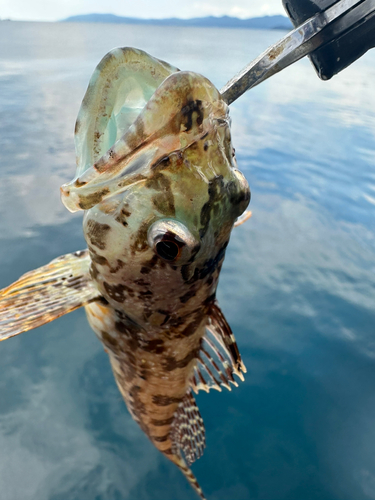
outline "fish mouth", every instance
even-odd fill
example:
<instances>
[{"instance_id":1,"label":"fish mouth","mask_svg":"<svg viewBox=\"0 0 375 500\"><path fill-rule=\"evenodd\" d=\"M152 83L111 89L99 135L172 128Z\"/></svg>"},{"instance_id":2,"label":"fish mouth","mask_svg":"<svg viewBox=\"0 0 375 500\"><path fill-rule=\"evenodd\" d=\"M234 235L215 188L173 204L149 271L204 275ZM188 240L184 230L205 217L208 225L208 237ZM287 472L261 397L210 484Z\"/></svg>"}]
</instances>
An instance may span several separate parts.
<instances>
[{"instance_id":1,"label":"fish mouth","mask_svg":"<svg viewBox=\"0 0 375 500\"><path fill-rule=\"evenodd\" d=\"M139 183L144 182L147 178L147 171L152 163L155 153L155 149L150 149L140 153L133 155L134 157L124 161L121 170L115 174L112 170L101 174L95 175L95 165L85 172L82 176L75 179L69 183L62 185L60 189L62 202L70 212L75 212L79 210L87 210L100 203L106 199L112 196L120 193Z\"/></svg>"},{"instance_id":2,"label":"fish mouth","mask_svg":"<svg viewBox=\"0 0 375 500\"><path fill-rule=\"evenodd\" d=\"M134 122L120 139L93 165L72 181L61 187L62 203L72 212L89 209L106 199L125 190L138 183L146 181L155 165L163 158L189 147L211 129L215 120L226 117L228 108L213 84L203 76L192 72L178 72L170 75L156 90Z\"/></svg>"}]
</instances>

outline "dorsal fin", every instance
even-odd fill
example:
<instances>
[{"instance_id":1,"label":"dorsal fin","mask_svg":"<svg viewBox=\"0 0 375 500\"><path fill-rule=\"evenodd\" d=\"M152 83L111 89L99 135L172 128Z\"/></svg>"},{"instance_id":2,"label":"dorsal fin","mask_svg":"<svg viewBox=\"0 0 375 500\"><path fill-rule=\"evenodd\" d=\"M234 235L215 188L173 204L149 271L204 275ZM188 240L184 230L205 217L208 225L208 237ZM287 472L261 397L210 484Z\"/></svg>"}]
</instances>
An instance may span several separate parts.
<instances>
[{"instance_id":1,"label":"dorsal fin","mask_svg":"<svg viewBox=\"0 0 375 500\"><path fill-rule=\"evenodd\" d=\"M209 322L206 333L202 340L202 344L198 360L191 383L192 390L197 393L201 390L207 392L211 389L215 389L219 391L224 387L231 391L230 383L238 387L238 385L232 374L238 376L243 382L244 378L243 373L247 372L241 358L234 335L216 301L211 307L209 313Z\"/></svg>"},{"instance_id":2,"label":"dorsal fin","mask_svg":"<svg viewBox=\"0 0 375 500\"><path fill-rule=\"evenodd\" d=\"M0 290L0 341L42 325L93 301L102 298L92 281L89 273L90 259L88 251L84 250L59 257L48 264L25 274L15 282L6 288Z\"/></svg>"},{"instance_id":3,"label":"dorsal fin","mask_svg":"<svg viewBox=\"0 0 375 500\"><path fill-rule=\"evenodd\" d=\"M205 430L204 423L194 398L190 391L189 391L183 399L176 412L172 426L171 434L172 442L175 448L173 451L177 456L179 448L183 452L186 461L189 466L196 460L202 456L205 445Z\"/></svg>"}]
</instances>

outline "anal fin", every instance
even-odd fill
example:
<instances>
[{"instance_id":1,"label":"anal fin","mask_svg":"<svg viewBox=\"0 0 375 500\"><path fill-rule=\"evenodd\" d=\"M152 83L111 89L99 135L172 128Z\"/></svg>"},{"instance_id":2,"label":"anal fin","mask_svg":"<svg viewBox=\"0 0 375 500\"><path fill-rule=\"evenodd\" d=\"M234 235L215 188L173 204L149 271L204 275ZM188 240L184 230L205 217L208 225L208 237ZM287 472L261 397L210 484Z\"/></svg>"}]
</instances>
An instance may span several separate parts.
<instances>
[{"instance_id":1,"label":"anal fin","mask_svg":"<svg viewBox=\"0 0 375 500\"><path fill-rule=\"evenodd\" d=\"M189 391L180 404L176 412L172 427L171 435L173 444L176 449L172 450L177 456L179 448L183 453L186 461L189 466L196 460L202 456L205 446L205 430L204 423L194 398L190 391Z\"/></svg>"},{"instance_id":2,"label":"anal fin","mask_svg":"<svg viewBox=\"0 0 375 500\"><path fill-rule=\"evenodd\" d=\"M0 291L0 341L45 324L59 317L91 302L100 299L100 295L92 281L89 273L90 259L88 251L84 250L59 257L55 259L47 265L26 273L14 283Z\"/></svg>"},{"instance_id":3,"label":"anal fin","mask_svg":"<svg viewBox=\"0 0 375 500\"><path fill-rule=\"evenodd\" d=\"M208 392L212 389L221 391L223 387L231 391L231 385L239 386L233 375L236 375L240 380L244 380L243 373L246 373L246 368L241 358L235 338L231 329L217 303L212 304L209 313L209 323L206 328L206 333L202 340L202 344L198 360L191 383L192 390L197 393L201 390Z\"/></svg>"}]
</instances>

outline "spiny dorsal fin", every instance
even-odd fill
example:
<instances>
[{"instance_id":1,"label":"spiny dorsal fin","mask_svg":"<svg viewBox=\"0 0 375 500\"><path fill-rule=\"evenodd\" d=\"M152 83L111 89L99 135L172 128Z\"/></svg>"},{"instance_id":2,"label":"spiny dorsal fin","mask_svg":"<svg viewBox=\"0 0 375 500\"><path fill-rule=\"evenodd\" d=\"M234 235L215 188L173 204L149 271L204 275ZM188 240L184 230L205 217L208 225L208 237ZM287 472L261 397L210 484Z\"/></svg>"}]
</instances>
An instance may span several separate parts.
<instances>
[{"instance_id":1,"label":"spiny dorsal fin","mask_svg":"<svg viewBox=\"0 0 375 500\"><path fill-rule=\"evenodd\" d=\"M217 303L214 303L211 307L209 314L209 322L206 333L202 340L202 344L198 360L191 383L192 390L197 394L201 389L208 393L211 388L220 391L223 386L231 391L230 383L238 387L238 385L232 374L237 375L243 382L244 378L243 373L246 373L246 369L242 361L233 333Z\"/></svg>"},{"instance_id":2,"label":"spiny dorsal fin","mask_svg":"<svg viewBox=\"0 0 375 500\"><path fill-rule=\"evenodd\" d=\"M91 302L100 299L100 294L91 280L89 272L90 258L87 249L59 257L55 259L47 265L25 274L15 282L6 288L0 290L0 341L45 324L59 317Z\"/></svg>"},{"instance_id":3,"label":"spiny dorsal fin","mask_svg":"<svg viewBox=\"0 0 375 500\"><path fill-rule=\"evenodd\" d=\"M174 453L177 455L179 449L181 449L189 466L196 460L202 456L205 445L205 430L204 423L194 398L190 392L188 392L180 404L176 412L172 426L171 437L175 447Z\"/></svg>"}]
</instances>

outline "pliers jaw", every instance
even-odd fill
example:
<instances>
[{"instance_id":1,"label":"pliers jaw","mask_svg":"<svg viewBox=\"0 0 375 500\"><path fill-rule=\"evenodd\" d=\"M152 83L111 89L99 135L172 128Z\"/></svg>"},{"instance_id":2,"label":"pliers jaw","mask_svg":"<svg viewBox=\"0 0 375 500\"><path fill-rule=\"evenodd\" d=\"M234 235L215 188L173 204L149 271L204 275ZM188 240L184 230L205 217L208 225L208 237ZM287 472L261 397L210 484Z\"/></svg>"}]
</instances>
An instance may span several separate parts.
<instances>
[{"instance_id":1,"label":"pliers jaw","mask_svg":"<svg viewBox=\"0 0 375 500\"><path fill-rule=\"evenodd\" d=\"M221 90L223 99L230 104L248 90L305 56L309 55L320 77L325 80L330 78L360 57L370 48L375 47L375 0L283 0L288 12L296 28L268 49L228 82ZM309 6L308 8L298 7L298 4ZM309 16L313 5L315 13ZM322 10L322 5L329 6Z\"/></svg>"},{"instance_id":2,"label":"pliers jaw","mask_svg":"<svg viewBox=\"0 0 375 500\"><path fill-rule=\"evenodd\" d=\"M364 0L359 3L340 18L326 27L327 37L331 40L323 46L312 52L309 56L320 78L326 81L347 67L369 50L375 46L375 1ZM294 26L297 27L318 13L323 12L334 5L339 4L341 0L282 0L283 5Z\"/></svg>"}]
</instances>

